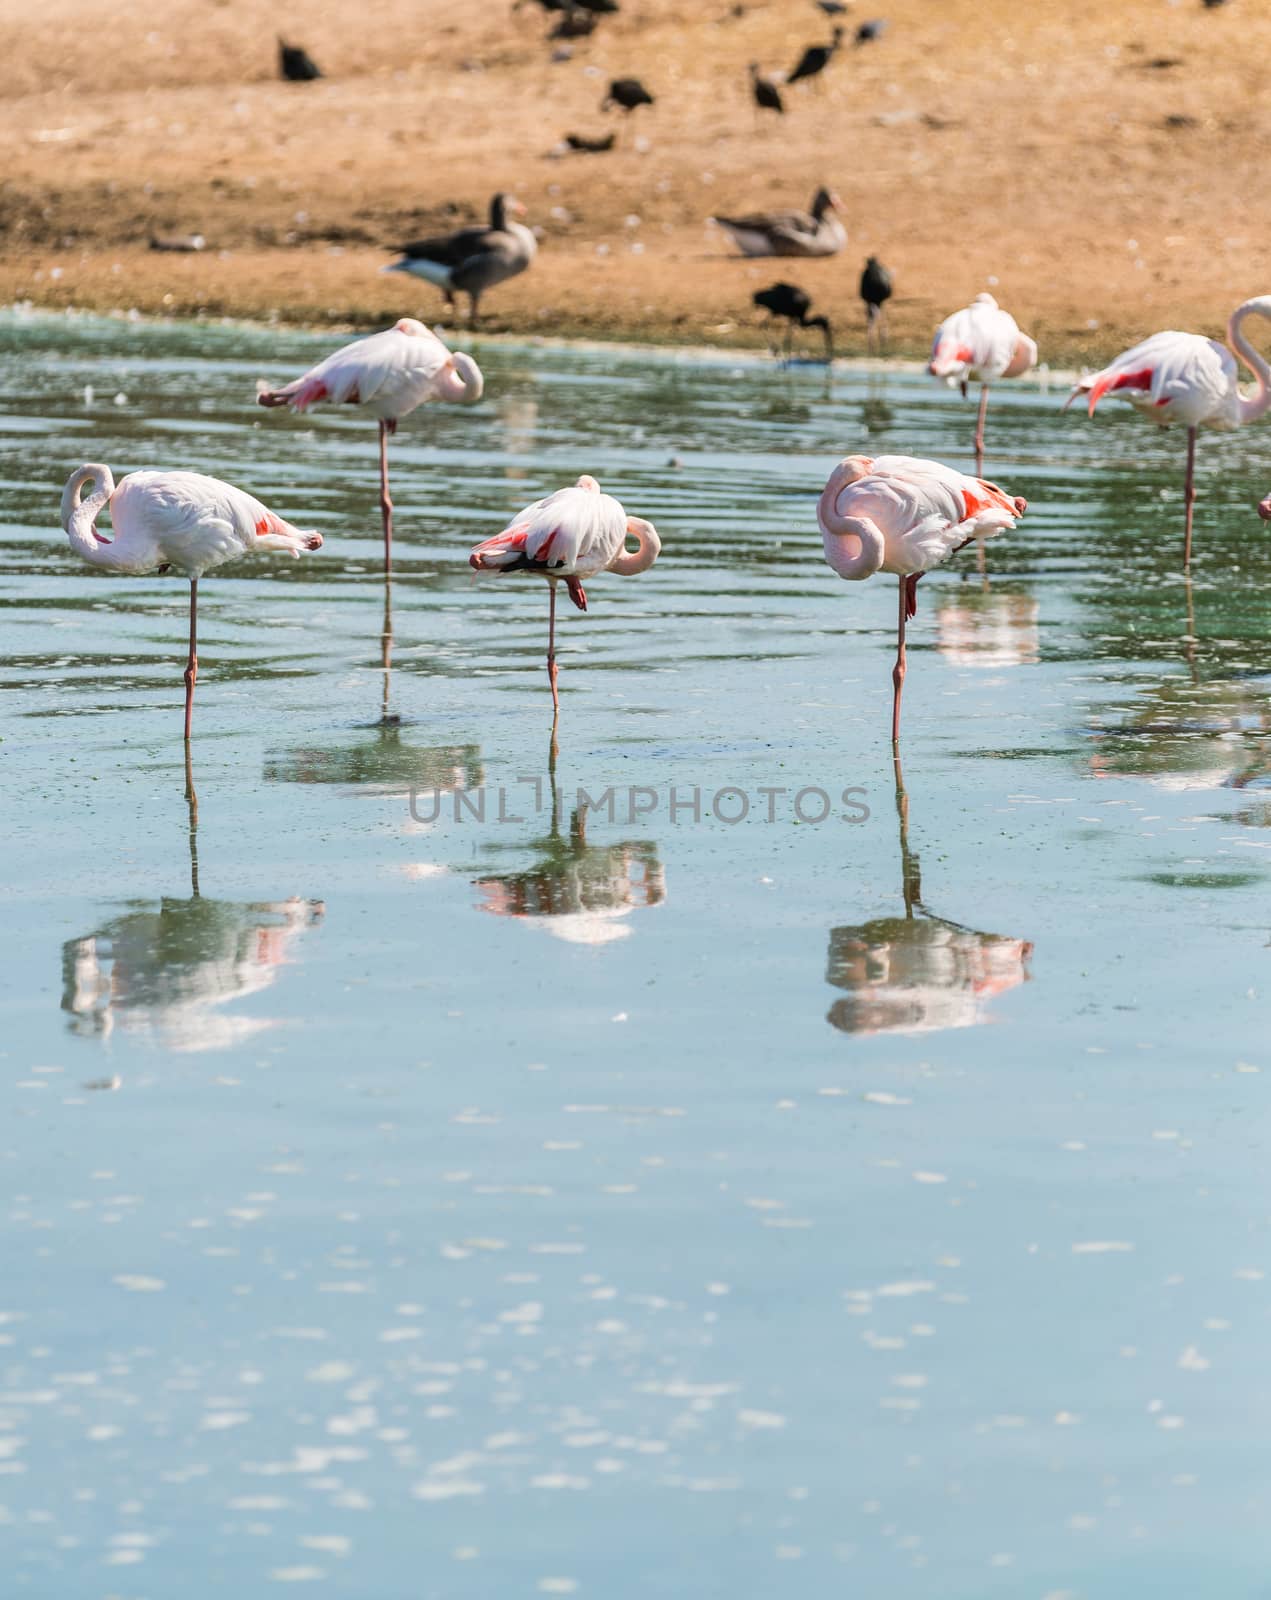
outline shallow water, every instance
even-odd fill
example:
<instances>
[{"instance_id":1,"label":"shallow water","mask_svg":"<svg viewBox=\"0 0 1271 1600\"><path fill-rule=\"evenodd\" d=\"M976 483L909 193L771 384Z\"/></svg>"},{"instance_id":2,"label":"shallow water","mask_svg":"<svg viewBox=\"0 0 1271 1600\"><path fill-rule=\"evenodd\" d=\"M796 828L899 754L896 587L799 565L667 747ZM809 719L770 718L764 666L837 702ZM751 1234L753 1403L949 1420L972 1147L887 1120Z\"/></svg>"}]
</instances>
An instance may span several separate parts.
<instances>
[{"instance_id":1,"label":"shallow water","mask_svg":"<svg viewBox=\"0 0 1271 1600\"><path fill-rule=\"evenodd\" d=\"M1268 1201L1271 542L1252 509L1271 482L1264 432L1203 438L1194 584L1179 576L1182 441L1110 406L1092 425L1034 387L994 398L986 470L1032 502L1021 529L922 581L906 690L902 795L887 743L895 584L844 585L822 564L813 501L834 458L852 448L967 458L974 408L920 379L618 353L479 346L488 397L478 409L416 412L392 444L397 569L385 610L372 426L354 413L290 420L252 405L256 377L285 378L333 342L271 331L11 317L0 328L0 594L4 609L4 1236L0 1280L0 1539L11 1592L53 1597L259 1594L288 1581L358 1600L580 1593L600 1596L1183 1597L1264 1595L1271 1542ZM60 484L81 460L202 469L236 481L327 541L313 559L227 567L204 582L190 807L179 732L186 584L85 571L58 530ZM591 611L562 615L560 753L550 757L543 591L531 582L474 582L465 553L523 503L586 470L660 528L666 550L650 574L589 584Z\"/></svg>"}]
</instances>

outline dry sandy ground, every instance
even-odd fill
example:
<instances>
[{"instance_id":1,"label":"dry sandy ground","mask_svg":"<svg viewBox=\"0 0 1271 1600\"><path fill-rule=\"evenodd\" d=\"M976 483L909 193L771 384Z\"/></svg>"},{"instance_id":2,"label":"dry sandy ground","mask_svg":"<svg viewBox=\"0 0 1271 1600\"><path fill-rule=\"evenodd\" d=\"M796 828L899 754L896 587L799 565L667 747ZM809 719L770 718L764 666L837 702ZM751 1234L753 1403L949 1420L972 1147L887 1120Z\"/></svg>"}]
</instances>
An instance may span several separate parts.
<instances>
[{"instance_id":1,"label":"dry sandy ground","mask_svg":"<svg viewBox=\"0 0 1271 1600\"><path fill-rule=\"evenodd\" d=\"M1218 333L1236 302L1271 288L1271 241L1248 193L1271 129L1271 100L1261 92L1271 49L1271 8L1261 0L1176 0L857 0L846 21L884 14L890 24L879 42L841 52L822 84L788 90L788 116L757 128L745 65L785 70L829 25L809 0L630 0L564 63L551 62L547 19L533 0L513 12L508 0L167 0L161 8L127 0L5 0L0 30L5 62L0 118L0 299L173 313L200 311L368 326L409 311L433 320L442 302L426 283L377 273L394 242L480 215L496 186L520 195L544 238L532 271L488 296L488 325L518 332L736 344L764 342L750 293L781 277L803 284L840 326L844 351L863 348L856 282L864 256L875 252L894 269L893 348L920 355L938 318L989 285L1057 363L1092 359L1165 325ZM842 195L851 240L843 255L818 262L745 262L733 257L709 213L806 202L822 180ZM563 132L599 133L619 119L597 109L609 76L641 75L658 99L627 122L611 155L553 156ZM282 27L310 49L329 76L309 86L276 81L275 32ZM200 232L209 248L197 257L150 252L150 235Z\"/></svg>"}]
</instances>

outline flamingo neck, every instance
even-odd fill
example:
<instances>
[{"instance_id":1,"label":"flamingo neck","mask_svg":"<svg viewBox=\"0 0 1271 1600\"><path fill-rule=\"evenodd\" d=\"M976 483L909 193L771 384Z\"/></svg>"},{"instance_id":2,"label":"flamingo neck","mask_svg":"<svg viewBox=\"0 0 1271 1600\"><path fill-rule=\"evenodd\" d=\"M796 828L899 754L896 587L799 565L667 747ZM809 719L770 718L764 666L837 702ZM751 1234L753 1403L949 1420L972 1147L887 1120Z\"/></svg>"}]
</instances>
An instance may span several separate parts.
<instances>
[{"instance_id":1,"label":"flamingo neck","mask_svg":"<svg viewBox=\"0 0 1271 1600\"><path fill-rule=\"evenodd\" d=\"M822 518L823 547L827 564L842 578L853 581L869 578L880 569L885 558L885 538L877 524L867 517L841 516L835 514L832 525L828 519Z\"/></svg>"},{"instance_id":2,"label":"flamingo neck","mask_svg":"<svg viewBox=\"0 0 1271 1600\"><path fill-rule=\"evenodd\" d=\"M96 518L106 507L114 491L114 479L108 466L89 463L77 470L67 482L62 496L61 519L72 549L84 560L95 566L108 567L116 565L116 555L110 542L103 539L96 531ZM90 483L93 487L92 493L84 496L84 489Z\"/></svg>"},{"instance_id":3,"label":"flamingo neck","mask_svg":"<svg viewBox=\"0 0 1271 1600\"><path fill-rule=\"evenodd\" d=\"M1260 296L1246 302L1233 313L1228 328L1229 342L1252 372L1256 381L1256 388L1252 397L1238 396L1239 422L1243 424L1256 420L1271 407L1271 368L1266 360L1252 345L1244 335L1242 325L1247 316L1254 313L1271 320L1271 296Z\"/></svg>"},{"instance_id":4,"label":"flamingo neck","mask_svg":"<svg viewBox=\"0 0 1271 1600\"><path fill-rule=\"evenodd\" d=\"M626 535L634 537L636 541L635 550L628 550L625 546L608 565L608 570L620 575L633 575L643 572L653 565L661 549L660 537L651 522L637 517L628 517L626 527Z\"/></svg>"},{"instance_id":5,"label":"flamingo neck","mask_svg":"<svg viewBox=\"0 0 1271 1600\"><path fill-rule=\"evenodd\" d=\"M452 353L443 368L440 377L442 387L440 398L447 401L459 403L475 403L481 399L483 392L483 376L476 362L465 353Z\"/></svg>"}]
</instances>

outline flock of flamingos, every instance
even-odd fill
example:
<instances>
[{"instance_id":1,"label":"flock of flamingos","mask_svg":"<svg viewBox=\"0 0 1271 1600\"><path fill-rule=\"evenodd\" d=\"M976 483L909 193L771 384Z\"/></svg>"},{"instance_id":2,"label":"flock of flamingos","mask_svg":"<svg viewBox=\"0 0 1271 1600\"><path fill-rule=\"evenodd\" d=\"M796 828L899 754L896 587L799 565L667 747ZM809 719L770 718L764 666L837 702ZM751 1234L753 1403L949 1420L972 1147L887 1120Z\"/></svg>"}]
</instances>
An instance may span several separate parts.
<instances>
[{"instance_id":1,"label":"flock of flamingos","mask_svg":"<svg viewBox=\"0 0 1271 1600\"><path fill-rule=\"evenodd\" d=\"M128 575L175 571L190 581L189 653L185 672L185 740L190 739L197 660L197 590L202 574L240 555L262 551L298 555L321 548L321 534L296 528L244 490L209 476L185 471L136 471L116 484L108 466L87 463L71 474L62 496L62 522L73 550L93 566ZM892 742L898 744L907 620L915 615L917 580L969 543L1011 529L1027 507L1023 498L934 460L909 457L848 455L831 472L816 509L827 563L841 577L854 582L884 571L899 578L897 655L893 672ZM1229 347L1201 335L1172 331L1156 333L1078 383L1071 397L1087 395L1090 415L1104 394L1119 394L1156 423L1187 428L1184 569L1190 564L1197 428L1231 429L1255 420L1271 407L1271 368L1243 334L1243 323L1252 313L1271 319L1271 295L1248 299L1229 318ZM583 581L605 571L631 576L651 567L661 550L658 532L585 476L520 511L505 529L477 545L468 559L479 574L529 573L547 580L549 597L547 668L555 713L559 711L555 634L557 587L562 581L573 604L587 610ZM388 441L401 418L428 401L474 403L483 396L484 378L472 357L452 351L418 320L404 318L384 332L353 342L283 387L259 391L259 404L301 412L318 403L359 405L378 420L382 520L386 571L391 565L392 503L389 492ZM981 470L990 384L1026 373L1037 362L1037 346L990 296L983 293L938 328L927 369L933 376L959 385L982 384L975 437L977 472ZM1241 394L1235 350L1257 380L1253 395ZM114 536L101 534L96 520L108 507ZM1257 509L1271 521L1271 493Z\"/></svg>"}]
</instances>

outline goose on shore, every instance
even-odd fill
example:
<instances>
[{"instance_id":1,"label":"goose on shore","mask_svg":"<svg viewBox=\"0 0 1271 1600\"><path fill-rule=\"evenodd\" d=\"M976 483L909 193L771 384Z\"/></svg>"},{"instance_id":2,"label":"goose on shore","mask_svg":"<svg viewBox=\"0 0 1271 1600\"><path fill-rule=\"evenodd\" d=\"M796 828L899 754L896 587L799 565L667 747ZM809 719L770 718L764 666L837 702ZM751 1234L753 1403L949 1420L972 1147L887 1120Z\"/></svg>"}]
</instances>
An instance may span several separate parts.
<instances>
[{"instance_id":1,"label":"goose on shore","mask_svg":"<svg viewBox=\"0 0 1271 1600\"><path fill-rule=\"evenodd\" d=\"M488 226L470 226L449 234L416 241L403 247L400 258L387 266L384 271L402 271L424 279L441 289L448 305L453 305L456 291L469 295L471 323L478 321L480 297L492 287L526 270L538 252L534 233L522 223L511 219L507 213L524 215L525 207L512 197L499 192L492 198Z\"/></svg>"},{"instance_id":2,"label":"goose on shore","mask_svg":"<svg viewBox=\"0 0 1271 1600\"><path fill-rule=\"evenodd\" d=\"M831 255L841 250L847 242L847 233L837 214L840 208L838 197L822 186L814 196L810 211L789 210L730 217L718 215L713 219L729 234L745 256L794 256L811 257Z\"/></svg>"}]
</instances>

